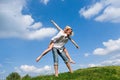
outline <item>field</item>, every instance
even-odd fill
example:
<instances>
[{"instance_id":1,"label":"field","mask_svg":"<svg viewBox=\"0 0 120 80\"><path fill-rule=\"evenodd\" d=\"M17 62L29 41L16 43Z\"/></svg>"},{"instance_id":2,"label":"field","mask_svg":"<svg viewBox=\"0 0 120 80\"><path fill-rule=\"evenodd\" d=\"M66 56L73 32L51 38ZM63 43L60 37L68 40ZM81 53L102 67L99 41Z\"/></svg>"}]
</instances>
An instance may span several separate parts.
<instances>
[{"instance_id":1,"label":"field","mask_svg":"<svg viewBox=\"0 0 120 80\"><path fill-rule=\"evenodd\" d=\"M40 76L34 77L29 80L120 80L120 66L106 66L104 67L95 67L83 69L79 69L75 71L74 70L74 74L73 72L72 74L68 72L59 74L59 77L55 77L54 75Z\"/></svg>"}]
</instances>

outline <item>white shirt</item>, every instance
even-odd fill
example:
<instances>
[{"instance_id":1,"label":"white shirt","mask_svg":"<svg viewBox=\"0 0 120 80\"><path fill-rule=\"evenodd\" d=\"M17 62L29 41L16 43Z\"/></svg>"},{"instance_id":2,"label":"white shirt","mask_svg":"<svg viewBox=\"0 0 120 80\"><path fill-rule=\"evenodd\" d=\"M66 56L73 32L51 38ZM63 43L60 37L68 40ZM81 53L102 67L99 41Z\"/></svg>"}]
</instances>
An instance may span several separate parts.
<instances>
[{"instance_id":1,"label":"white shirt","mask_svg":"<svg viewBox=\"0 0 120 80\"><path fill-rule=\"evenodd\" d=\"M64 47L64 46L68 41L68 39L67 34L66 34L62 31L61 30L58 34L51 39L54 43L53 47L54 47L59 49Z\"/></svg>"}]
</instances>

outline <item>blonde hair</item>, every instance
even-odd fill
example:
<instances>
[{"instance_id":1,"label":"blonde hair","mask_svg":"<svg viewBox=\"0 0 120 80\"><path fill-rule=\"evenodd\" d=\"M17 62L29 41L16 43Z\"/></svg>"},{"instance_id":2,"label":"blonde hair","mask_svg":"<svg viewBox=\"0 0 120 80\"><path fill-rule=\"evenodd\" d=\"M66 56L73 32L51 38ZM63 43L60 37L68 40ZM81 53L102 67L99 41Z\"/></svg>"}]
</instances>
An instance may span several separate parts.
<instances>
[{"instance_id":1,"label":"blonde hair","mask_svg":"<svg viewBox=\"0 0 120 80\"><path fill-rule=\"evenodd\" d=\"M71 27L67 25L65 28L66 29L71 29L72 31L72 28Z\"/></svg>"},{"instance_id":2,"label":"blonde hair","mask_svg":"<svg viewBox=\"0 0 120 80\"><path fill-rule=\"evenodd\" d=\"M65 28L66 30L71 29L72 31L72 32L70 36L73 36L74 34L72 28L69 26L67 24Z\"/></svg>"}]
</instances>

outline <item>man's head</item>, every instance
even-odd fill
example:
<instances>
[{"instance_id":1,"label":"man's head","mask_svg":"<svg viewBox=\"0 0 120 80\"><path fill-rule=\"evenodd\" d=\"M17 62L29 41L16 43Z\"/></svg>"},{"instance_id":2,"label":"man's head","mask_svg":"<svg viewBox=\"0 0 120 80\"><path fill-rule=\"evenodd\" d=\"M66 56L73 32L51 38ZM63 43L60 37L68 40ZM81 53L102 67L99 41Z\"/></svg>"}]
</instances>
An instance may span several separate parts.
<instances>
[{"instance_id":1,"label":"man's head","mask_svg":"<svg viewBox=\"0 0 120 80\"><path fill-rule=\"evenodd\" d=\"M70 26L66 26L64 30L65 33L69 36L71 36L73 33L72 28Z\"/></svg>"}]
</instances>

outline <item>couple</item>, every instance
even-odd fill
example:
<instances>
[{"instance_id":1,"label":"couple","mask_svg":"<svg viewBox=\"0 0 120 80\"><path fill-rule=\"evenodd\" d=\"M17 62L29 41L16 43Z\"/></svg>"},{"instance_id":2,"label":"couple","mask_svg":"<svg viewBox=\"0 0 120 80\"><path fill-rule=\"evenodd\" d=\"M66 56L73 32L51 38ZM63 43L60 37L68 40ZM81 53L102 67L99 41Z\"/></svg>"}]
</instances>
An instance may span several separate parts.
<instances>
[{"instance_id":1,"label":"couple","mask_svg":"<svg viewBox=\"0 0 120 80\"><path fill-rule=\"evenodd\" d=\"M74 64L75 62L71 59L70 55L69 55L67 50L64 46L68 41L68 39L72 34L73 33L71 27L70 26L66 26L64 30L59 32L57 35L52 38L48 48L36 59L36 63L37 62L46 54L47 54L51 49L53 54L54 64L55 76L58 77L58 56L59 54L64 61L66 65L70 72L70 73L74 73L73 72L69 63L69 62Z\"/></svg>"}]
</instances>

